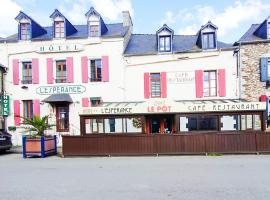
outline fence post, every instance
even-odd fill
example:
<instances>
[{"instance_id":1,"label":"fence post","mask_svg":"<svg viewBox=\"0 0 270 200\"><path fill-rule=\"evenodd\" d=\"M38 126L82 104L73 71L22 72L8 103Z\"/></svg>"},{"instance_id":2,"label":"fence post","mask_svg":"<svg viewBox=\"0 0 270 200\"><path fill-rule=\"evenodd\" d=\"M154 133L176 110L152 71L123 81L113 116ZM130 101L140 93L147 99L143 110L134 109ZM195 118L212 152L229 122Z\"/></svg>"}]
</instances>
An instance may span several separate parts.
<instances>
[{"instance_id":1,"label":"fence post","mask_svg":"<svg viewBox=\"0 0 270 200\"><path fill-rule=\"evenodd\" d=\"M23 136L22 138L23 152L23 158L26 158L26 136Z\"/></svg>"},{"instance_id":2,"label":"fence post","mask_svg":"<svg viewBox=\"0 0 270 200\"><path fill-rule=\"evenodd\" d=\"M43 135L41 138L41 157L44 158L45 158L45 139Z\"/></svg>"}]
</instances>

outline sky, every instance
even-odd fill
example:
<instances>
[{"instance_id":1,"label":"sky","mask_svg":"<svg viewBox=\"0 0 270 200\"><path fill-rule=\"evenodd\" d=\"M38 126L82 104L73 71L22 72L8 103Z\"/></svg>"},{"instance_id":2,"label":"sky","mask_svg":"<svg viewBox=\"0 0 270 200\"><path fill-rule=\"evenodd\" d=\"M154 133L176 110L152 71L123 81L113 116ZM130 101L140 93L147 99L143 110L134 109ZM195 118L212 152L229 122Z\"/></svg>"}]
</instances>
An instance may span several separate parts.
<instances>
[{"instance_id":1,"label":"sky","mask_svg":"<svg viewBox=\"0 0 270 200\"><path fill-rule=\"evenodd\" d=\"M105 23L115 23L122 22L122 10L129 10L131 14L134 26L133 33L148 34L154 34L165 22L169 27L173 29L175 34L180 34L184 35L191 34L196 34L202 25L206 24L209 20L218 27L218 40L229 43L237 41L253 23L260 23L270 15L270 0L188 0L184 1L180 0L0 0L0 37L5 37L16 33L17 29L17 23L14 19L21 10L31 17L36 21L43 26L51 25L51 20L49 17L56 7L72 24L86 24L86 19L84 15L89 9L92 6L100 13Z\"/></svg>"}]
</instances>

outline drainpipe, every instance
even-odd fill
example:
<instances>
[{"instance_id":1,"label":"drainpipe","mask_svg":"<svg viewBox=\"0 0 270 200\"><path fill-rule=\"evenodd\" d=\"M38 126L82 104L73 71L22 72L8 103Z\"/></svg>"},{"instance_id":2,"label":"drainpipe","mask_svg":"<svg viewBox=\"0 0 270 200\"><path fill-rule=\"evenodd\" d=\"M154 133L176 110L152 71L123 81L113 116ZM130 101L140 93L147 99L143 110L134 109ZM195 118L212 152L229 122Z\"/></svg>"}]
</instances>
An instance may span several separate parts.
<instances>
[{"instance_id":1,"label":"drainpipe","mask_svg":"<svg viewBox=\"0 0 270 200\"><path fill-rule=\"evenodd\" d=\"M242 67L241 58L241 41L239 44L238 60L237 66L238 70L238 75L237 73L238 77L239 89L238 87L239 95L239 99L243 98L242 97L242 93L241 95L242 90L241 85L242 81L241 83L242 79L241 81L241 65Z\"/></svg>"}]
</instances>

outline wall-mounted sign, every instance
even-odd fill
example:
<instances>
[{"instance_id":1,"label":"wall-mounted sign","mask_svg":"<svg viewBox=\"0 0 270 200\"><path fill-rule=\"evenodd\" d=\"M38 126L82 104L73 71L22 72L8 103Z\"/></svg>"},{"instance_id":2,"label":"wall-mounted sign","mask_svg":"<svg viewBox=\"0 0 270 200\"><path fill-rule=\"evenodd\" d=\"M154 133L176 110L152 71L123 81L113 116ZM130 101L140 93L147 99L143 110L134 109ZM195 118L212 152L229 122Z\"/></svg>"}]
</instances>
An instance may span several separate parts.
<instances>
[{"instance_id":1,"label":"wall-mounted sign","mask_svg":"<svg viewBox=\"0 0 270 200\"><path fill-rule=\"evenodd\" d=\"M42 86L37 88L36 91L37 94L42 95L60 94L80 94L85 92L86 90L86 88L84 86L80 85L58 85L56 86Z\"/></svg>"},{"instance_id":2,"label":"wall-mounted sign","mask_svg":"<svg viewBox=\"0 0 270 200\"><path fill-rule=\"evenodd\" d=\"M83 45L79 44L53 44L51 45L47 45L39 46L36 51L38 53L54 53L69 52L73 52L82 51L83 49Z\"/></svg>"},{"instance_id":3,"label":"wall-mounted sign","mask_svg":"<svg viewBox=\"0 0 270 200\"><path fill-rule=\"evenodd\" d=\"M191 84L195 82L195 73L190 71L178 71L174 72L167 72L167 83L170 84Z\"/></svg>"},{"instance_id":4,"label":"wall-mounted sign","mask_svg":"<svg viewBox=\"0 0 270 200\"><path fill-rule=\"evenodd\" d=\"M135 106L121 106L118 102L115 106L111 105L107 107L93 107L84 109L82 114L91 115L111 115L132 114L142 114L175 113L191 113L214 112L226 112L249 111L265 111L266 107L265 102L252 102L230 103L211 103L199 104L168 101L165 100L160 102L144 102L139 104Z\"/></svg>"},{"instance_id":5,"label":"wall-mounted sign","mask_svg":"<svg viewBox=\"0 0 270 200\"><path fill-rule=\"evenodd\" d=\"M2 115L4 116L8 116L10 112L10 100L8 95L4 95L1 97L2 111Z\"/></svg>"}]
</instances>

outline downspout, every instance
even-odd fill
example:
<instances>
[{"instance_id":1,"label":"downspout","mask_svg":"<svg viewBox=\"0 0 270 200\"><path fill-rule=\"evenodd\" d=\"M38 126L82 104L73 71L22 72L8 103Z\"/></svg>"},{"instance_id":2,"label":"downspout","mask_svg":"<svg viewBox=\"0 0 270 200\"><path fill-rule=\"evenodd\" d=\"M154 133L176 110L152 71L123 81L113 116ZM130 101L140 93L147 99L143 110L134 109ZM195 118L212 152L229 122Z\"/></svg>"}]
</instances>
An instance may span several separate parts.
<instances>
[{"instance_id":1,"label":"downspout","mask_svg":"<svg viewBox=\"0 0 270 200\"><path fill-rule=\"evenodd\" d=\"M239 95L239 99L243 98L242 97L242 95L241 92L242 94L241 82L242 84L241 80L242 82L241 77L242 77L241 74L241 64L242 66L241 59L241 41L239 44L238 60L237 66L238 70L238 77L239 89L238 87Z\"/></svg>"}]
</instances>

